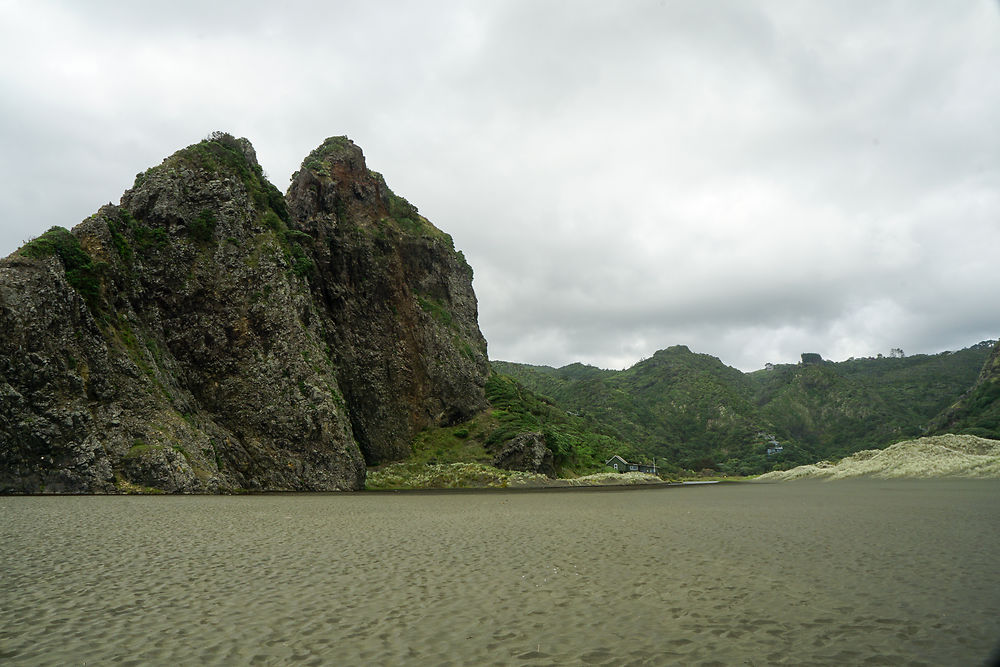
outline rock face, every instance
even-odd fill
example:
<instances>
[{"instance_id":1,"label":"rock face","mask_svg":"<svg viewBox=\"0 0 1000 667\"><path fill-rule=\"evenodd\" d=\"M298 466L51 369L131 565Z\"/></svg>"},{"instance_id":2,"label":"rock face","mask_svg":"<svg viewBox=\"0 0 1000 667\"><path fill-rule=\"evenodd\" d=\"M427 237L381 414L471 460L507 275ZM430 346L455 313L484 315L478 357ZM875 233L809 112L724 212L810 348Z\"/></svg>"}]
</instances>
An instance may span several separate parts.
<instances>
[{"instance_id":1,"label":"rock face","mask_svg":"<svg viewBox=\"0 0 1000 667\"><path fill-rule=\"evenodd\" d=\"M472 272L461 253L455 251L450 237L433 226L408 202L390 191L381 175L367 169L361 150L346 138L331 138L310 154L293 177L286 199L293 218L309 238L318 278L311 283L315 300L332 317L331 348L350 413L355 436L369 464L405 457L414 431L430 423L446 425L462 421L485 408L484 387L489 370L485 340L478 328L476 299L471 286Z\"/></svg>"},{"instance_id":2,"label":"rock face","mask_svg":"<svg viewBox=\"0 0 1000 667\"><path fill-rule=\"evenodd\" d=\"M485 407L486 347L478 326L470 269L448 238L387 188L381 176L367 170L361 150L345 138L329 139L307 158L285 197L264 178L249 141L218 133L139 175L118 206L107 205L70 232L56 227L0 262L0 492L114 492L148 488L174 492L358 489L363 485L365 464L404 456L414 433L425 426L463 419Z\"/></svg>"},{"instance_id":3,"label":"rock face","mask_svg":"<svg viewBox=\"0 0 1000 667\"><path fill-rule=\"evenodd\" d=\"M543 474L550 477L555 477L554 458L552 451L546 446L543 434L535 432L528 432L519 434L506 443L503 449L494 459L492 463L496 467L508 470L519 471Z\"/></svg>"}]
</instances>

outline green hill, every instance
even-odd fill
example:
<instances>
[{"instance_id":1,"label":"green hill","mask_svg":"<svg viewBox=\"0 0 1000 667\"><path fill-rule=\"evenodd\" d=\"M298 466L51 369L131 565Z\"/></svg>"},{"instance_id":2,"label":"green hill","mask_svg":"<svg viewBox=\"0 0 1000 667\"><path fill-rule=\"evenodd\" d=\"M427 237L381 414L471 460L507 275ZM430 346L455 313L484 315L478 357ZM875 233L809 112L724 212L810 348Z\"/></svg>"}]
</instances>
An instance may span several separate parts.
<instances>
[{"instance_id":1,"label":"green hill","mask_svg":"<svg viewBox=\"0 0 1000 667\"><path fill-rule=\"evenodd\" d=\"M631 460L643 455L632 444L616 436L613 430L589 417L566 411L551 398L535 392L508 376L494 372L487 380L485 390L490 405L489 409L464 422L448 426L429 427L417 435L412 445L412 452L403 465L410 466L410 473L421 474L425 465L470 463L491 464L508 443L523 433L540 433L545 446L552 454L553 466L558 476L573 476L603 471L605 461L617 453Z\"/></svg>"},{"instance_id":2,"label":"green hill","mask_svg":"<svg viewBox=\"0 0 1000 667\"><path fill-rule=\"evenodd\" d=\"M907 357L853 359L842 362L826 362L811 354L805 363L780 365L746 374L723 364L719 359L678 346L661 351L623 371L611 371L578 364L557 368L492 361L494 372L508 375L568 413L587 420L590 428L629 444L638 456L653 457L688 470L712 469L727 473L750 474L843 456L859 450L885 446L899 440L924 434L933 418L958 399L973 384L994 344L991 340L960 351ZM766 453L773 440L782 446L781 452Z\"/></svg>"},{"instance_id":3,"label":"green hill","mask_svg":"<svg viewBox=\"0 0 1000 667\"><path fill-rule=\"evenodd\" d=\"M931 425L931 431L936 434L943 433L969 434L987 438L1000 439L1000 342L996 342L973 387L954 404L940 414Z\"/></svg>"}]
</instances>

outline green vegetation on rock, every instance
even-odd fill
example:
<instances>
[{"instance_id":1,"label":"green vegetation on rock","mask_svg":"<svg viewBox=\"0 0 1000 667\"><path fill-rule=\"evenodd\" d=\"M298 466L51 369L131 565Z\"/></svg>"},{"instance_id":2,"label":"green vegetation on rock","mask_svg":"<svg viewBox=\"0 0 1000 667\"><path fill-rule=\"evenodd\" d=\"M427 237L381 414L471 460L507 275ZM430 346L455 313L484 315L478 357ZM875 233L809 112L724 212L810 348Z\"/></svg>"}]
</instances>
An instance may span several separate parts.
<instances>
[{"instance_id":1,"label":"green vegetation on rock","mask_svg":"<svg viewBox=\"0 0 1000 667\"><path fill-rule=\"evenodd\" d=\"M630 444L604 429L599 422L567 412L552 400L525 387L511 377L495 373L487 380L486 393L498 426L487 436L486 445L499 445L524 432L542 432L547 447L553 454L556 471L568 475L586 474L603 470L604 462L616 453L628 457L640 454Z\"/></svg>"},{"instance_id":2,"label":"green vegetation on rock","mask_svg":"<svg viewBox=\"0 0 1000 667\"><path fill-rule=\"evenodd\" d=\"M63 227L55 226L43 234L24 245L20 250L20 254L26 257L37 258L56 256L60 259L65 269L67 282L80 294L92 312L97 313L99 309L101 278L105 265L99 262L94 262L90 255L84 251L77 237Z\"/></svg>"},{"instance_id":3,"label":"green vegetation on rock","mask_svg":"<svg viewBox=\"0 0 1000 667\"><path fill-rule=\"evenodd\" d=\"M144 255L153 250L161 250L167 246L169 239L167 232L162 226L152 227L134 218L128 210L123 208L117 208L117 215L110 215L105 218L116 249L120 257L127 262L131 262L134 256L134 251L137 250Z\"/></svg>"},{"instance_id":4,"label":"green vegetation on rock","mask_svg":"<svg viewBox=\"0 0 1000 667\"><path fill-rule=\"evenodd\" d=\"M453 317L441 301L432 297L425 297L418 294L416 298L421 309L426 312L445 326L452 326L453 322Z\"/></svg>"},{"instance_id":5,"label":"green vegetation on rock","mask_svg":"<svg viewBox=\"0 0 1000 667\"><path fill-rule=\"evenodd\" d=\"M249 141L242 138L238 139L225 132L213 132L209 137L202 141L179 151L165 160L161 166L152 169L171 169L186 168L202 171L213 177L224 175L235 176L246 188L258 210L263 212L270 209L284 222L289 221L289 214L284 197L280 191L265 178L262 168L257 162L253 148ZM148 180L151 169L147 170L142 181Z\"/></svg>"},{"instance_id":6,"label":"green vegetation on rock","mask_svg":"<svg viewBox=\"0 0 1000 667\"><path fill-rule=\"evenodd\" d=\"M336 136L325 139L316 149L313 149L304 161L303 165L318 175L330 177L330 173L327 169L325 159L331 156L338 156L351 147L352 143L348 137L344 136Z\"/></svg>"},{"instance_id":7,"label":"green vegetation on rock","mask_svg":"<svg viewBox=\"0 0 1000 667\"><path fill-rule=\"evenodd\" d=\"M512 472L495 467L497 457L507 444L522 434L540 433L542 441L551 454L555 471L559 477L575 477L604 471L604 462L614 454L632 455L633 451L629 445L595 429L589 420L569 414L552 404L551 400L532 392L510 377L494 374L487 379L486 394L491 408L462 423L449 426L430 426L417 435L412 444L412 452L404 463L369 469L368 489L436 487L497 487L554 484L552 480L533 471Z\"/></svg>"},{"instance_id":8,"label":"green vegetation on rock","mask_svg":"<svg viewBox=\"0 0 1000 667\"><path fill-rule=\"evenodd\" d=\"M214 212L209 209L203 209L198 214L194 220L189 223L188 228L191 237L198 241L205 243L212 241L214 236L217 224L217 220Z\"/></svg>"}]
</instances>

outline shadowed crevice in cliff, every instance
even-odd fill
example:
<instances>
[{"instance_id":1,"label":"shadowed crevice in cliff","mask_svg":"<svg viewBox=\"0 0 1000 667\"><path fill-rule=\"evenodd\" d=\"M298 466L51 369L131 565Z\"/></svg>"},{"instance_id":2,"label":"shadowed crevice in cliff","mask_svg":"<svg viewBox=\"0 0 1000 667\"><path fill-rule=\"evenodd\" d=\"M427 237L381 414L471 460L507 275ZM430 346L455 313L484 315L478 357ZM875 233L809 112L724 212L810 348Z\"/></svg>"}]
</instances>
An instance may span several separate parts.
<instances>
[{"instance_id":1,"label":"shadowed crevice in cliff","mask_svg":"<svg viewBox=\"0 0 1000 667\"><path fill-rule=\"evenodd\" d=\"M361 150L344 138L329 140L306 159L286 198L265 179L249 141L218 132L139 175L118 206L107 205L70 232L55 228L0 262L0 492L107 492L152 489L188 492L361 489L365 462L404 457L414 433L423 426L463 418L482 408L488 364L478 324L470 270L449 240L365 167Z\"/></svg>"}]
</instances>

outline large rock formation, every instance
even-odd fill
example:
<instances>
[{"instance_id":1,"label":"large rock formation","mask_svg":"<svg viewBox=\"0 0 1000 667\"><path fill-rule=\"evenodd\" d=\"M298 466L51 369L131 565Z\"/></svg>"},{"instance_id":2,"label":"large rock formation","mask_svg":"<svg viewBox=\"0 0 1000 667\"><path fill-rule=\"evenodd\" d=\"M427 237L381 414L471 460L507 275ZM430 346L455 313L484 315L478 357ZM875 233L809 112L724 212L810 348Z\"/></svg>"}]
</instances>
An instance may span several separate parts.
<instances>
[{"instance_id":1,"label":"large rock formation","mask_svg":"<svg viewBox=\"0 0 1000 667\"><path fill-rule=\"evenodd\" d=\"M387 188L381 176L367 170L361 150L345 138L329 139L306 159L285 197L266 180L249 141L218 133L139 175L118 206L107 205L70 232L56 227L0 262L0 492L111 492L145 488L189 492L358 489L363 485L365 464L403 457L416 430L463 419L485 407L486 345L478 328L471 270L446 236Z\"/></svg>"},{"instance_id":2,"label":"large rock formation","mask_svg":"<svg viewBox=\"0 0 1000 667\"><path fill-rule=\"evenodd\" d=\"M354 434L369 464L400 458L407 453L413 431L431 423L447 424L465 420L485 408L484 383L489 372L485 340L478 329L476 299L471 286L472 271L461 253L455 251L450 237L436 228L407 201L391 192L380 174L367 170L361 150L343 136L329 139L309 155L293 178L287 195L288 207L300 231L306 233L316 264L316 279L311 283L316 301L332 318L330 345L350 411Z\"/></svg>"},{"instance_id":3,"label":"large rock formation","mask_svg":"<svg viewBox=\"0 0 1000 667\"><path fill-rule=\"evenodd\" d=\"M492 465L502 469L542 474L551 477L555 477L554 457L553 452L546 446L544 434L538 432L525 432L518 435L506 442L502 450L493 458Z\"/></svg>"}]
</instances>

